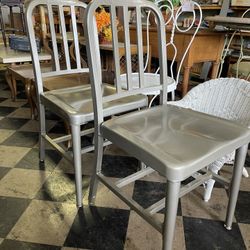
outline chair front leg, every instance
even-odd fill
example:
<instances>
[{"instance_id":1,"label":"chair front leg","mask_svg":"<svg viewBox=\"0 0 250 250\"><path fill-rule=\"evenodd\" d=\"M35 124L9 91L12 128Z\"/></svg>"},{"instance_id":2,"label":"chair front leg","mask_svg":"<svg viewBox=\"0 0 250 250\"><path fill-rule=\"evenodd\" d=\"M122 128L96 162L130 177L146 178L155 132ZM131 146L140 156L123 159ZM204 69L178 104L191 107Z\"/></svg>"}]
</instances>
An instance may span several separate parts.
<instances>
[{"instance_id":1,"label":"chair front leg","mask_svg":"<svg viewBox=\"0 0 250 250\"><path fill-rule=\"evenodd\" d=\"M94 166L93 173L91 179L89 195L89 204L94 204L96 196L98 184L98 180L97 173L101 173L103 154L103 139L102 135L101 135L96 136L95 134L95 151L94 162Z\"/></svg>"},{"instance_id":2,"label":"chair front leg","mask_svg":"<svg viewBox=\"0 0 250 250\"><path fill-rule=\"evenodd\" d=\"M80 125L75 125L71 124L72 141L73 147L73 157L75 174L75 178L76 194L76 199L77 207L82 207L82 176L81 157L81 140L80 129Z\"/></svg>"},{"instance_id":3,"label":"chair front leg","mask_svg":"<svg viewBox=\"0 0 250 250\"><path fill-rule=\"evenodd\" d=\"M39 159L41 164L44 164L45 156L45 140L44 136L46 135L46 130L45 113L45 109L43 104L39 103L39 124L40 128L39 141Z\"/></svg>"},{"instance_id":4,"label":"chair front leg","mask_svg":"<svg viewBox=\"0 0 250 250\"><path fill-rule=\"evenodd\" d=\"M234 163L233 173L230 190L230 195L228 205L225 225L226 229L231 230L232 228L232 224L238 196L242 175L243 169L248 148L248 145L245 145L236 150L235 162Z\"/></svg>"},{"instance_id":5,"label":"chair front leg","mask_svg":"<svg viewBox=\"0 0 250 250\"><path fill-rule=\"evenodd\" d=\"M166 209L165 214L163 229L163 245L162 249L165 250L172 250L175 229L176 219L178 206L180 187L180 182L175 182L167 181L166 203L165 206Z\"/></svg>"}]
</instances>

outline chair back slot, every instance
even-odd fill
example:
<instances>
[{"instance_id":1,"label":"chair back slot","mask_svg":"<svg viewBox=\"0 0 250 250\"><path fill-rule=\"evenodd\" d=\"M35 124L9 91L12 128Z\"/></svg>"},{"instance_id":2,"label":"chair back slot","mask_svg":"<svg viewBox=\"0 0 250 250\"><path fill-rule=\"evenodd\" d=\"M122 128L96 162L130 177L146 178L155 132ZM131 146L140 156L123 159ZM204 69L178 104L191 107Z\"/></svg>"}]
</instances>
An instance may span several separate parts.
<instances>
[{"instance_id":1,"label":"chair back slot","mask_svg":"<svg viewBox=\"0 0 250 250\"><path fill-rule=\"evenodd\" d=\"M124 25L124 32L125 40L124 38L125 48L125 54L126 62L127 80L128 86L127 86L129 90L132 88L132 82L131 75L132 71L131 60L131 51L130 42L131 44L130 38L129 27L129 23L127 22L128 18L128 11L127 7L123 7L123 11Z\"/></svg>"},{"instance_id":2,"label":"chair back slot","mask_svg":"<svg viewBox=\"0 0 250 250\"><path fill-rule=\"evenodd\" d=\"M47 8L49 20L50 31L52 44L53 50L52 48L53 54L54 63L55 67L55 71L60 71L59 56L57 43L55 27L52 6L53 5L49 4L48 3Z\"/></svg>"},{"instance_id":3,"label":"chair back slot","mask_svg":"<svg viewBox=\"0 0 250 250\"><path fill-rule=\"evenodd\" d=\"M71 69L70 57L69 50L68 41L66 31L65 19L64 14L63 6L61 4L59 7L59 14L61 26L61 32L63 40L64 51L66 62L66 67L67 69Z\"/></svg>"},{"instance_id":4,"label":"chair back slot","mask_svg":"<svg viewBox=\"0 0 250 250\"><path fill-rule=\"evenodd\" d=\"M77 67L79 69L81 68L80 51L79 47L78 32L77 33L76 18L75 8L74 6L70 6L71 12L72 27L73 31L73 38L75 50L75 54Z\"/></svg>"},{"instance_id":5,"label":"chair back slot","mask_svg":"<svg viewBox=\"0 0 250 250\"><path fill-rule=\"evenodd\" d=\"M140 7L136 7L136 16L137 30L136 28L137 36L137 47L138 61L143 63L139 63L138 67L139 73L139 86L140 88L144 87L144 65L143 50L142 29L141 13L141 9Z\"/></svg>"}]
</instances>

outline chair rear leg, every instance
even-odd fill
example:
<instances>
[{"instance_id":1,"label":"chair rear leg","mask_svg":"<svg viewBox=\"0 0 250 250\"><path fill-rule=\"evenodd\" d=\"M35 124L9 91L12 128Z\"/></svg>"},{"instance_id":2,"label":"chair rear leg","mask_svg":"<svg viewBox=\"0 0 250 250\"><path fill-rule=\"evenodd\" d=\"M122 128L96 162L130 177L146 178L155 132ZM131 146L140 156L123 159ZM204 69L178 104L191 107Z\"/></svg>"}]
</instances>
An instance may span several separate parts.
<instances>
[{"instance_id":1,"label":"chair rear leg","mask_svg":"<svg viewBox=\"0 0 250 250\"><path fill-rule=\"evenodd\" d=\"M235 163L234 161L233 175L231 183L230 191L230 195L228 205L225 227L229 230L231 230L237 200L239 191L242 174L243 169L247 152L248 148L248 145L245 145L240 148L236 150Z\"/></svg>"},{"instance_id":2,"label":"chair rear leg","mask_svg":"<svg viewBox=\"0 0 250 250\"><path fill-rule=\"evenodd\" d=\"M80 126L78 125L72 125L71 123L72 142L73 146L73 158L75 174L75 178L76 194L76 203L77 207L82 207L82 177L81 158L81 143Z\"/></svg>"},{"instance_id":3,"label":"chair rear leg","mask_svg":"<svg viewBox=\"0 0 250 250\"><path fill-rule=\"evenodd\" d=\"M45 114L45 110L44 105L40 104L39 105L39 124L40 128L39 141L39 158L40 164L44 164L45 158L45 141L44 137L46 134L46 129Z\"/></svg>"},{"instance_id":4,"label":"chair rear leg","mask_svg":"<svg viewBox=\"0 0 250 250\"><path fill-rule=\"evenodd\" d=\"M175 229L176 219L178 206L180 187L180 182L175 182L167 181L167 192L166 203L165 208L166 208L164 221L163 230L163 245L162 249L165 250L172 250Z\"/></svg>"},{"instance_id":5,"label":"chair rear leg","mask_svg":"<svg viewBox=\"0 0 250 250\"><path fill-rule=\"evenodd\" d=\"M103 138L100 134L99 136L95 136L95 149L94 166L93 173L91 179L89 195L89 204L94 204L96 196L98 184L98 180L97 173L101 172L102 163L103 155Z\"/></svg>"}]
</instances>

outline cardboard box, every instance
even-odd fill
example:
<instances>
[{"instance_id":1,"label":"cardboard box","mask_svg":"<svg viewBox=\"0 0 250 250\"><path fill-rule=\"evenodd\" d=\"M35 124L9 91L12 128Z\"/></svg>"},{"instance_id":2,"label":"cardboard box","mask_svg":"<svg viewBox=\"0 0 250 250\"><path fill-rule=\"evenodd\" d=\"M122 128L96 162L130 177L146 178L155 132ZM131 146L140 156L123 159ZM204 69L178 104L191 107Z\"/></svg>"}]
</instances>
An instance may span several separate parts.
<instances>
[{"instance_id":1,"label":"cardboard box","mask_svg":"<svg viewBox=\"0 0 250 250\"><path fill-rule=\"evenodd\" d=\"M231 0L231 6L239 6L250 7L250 0Z\"/></svg>"}]
</instances>

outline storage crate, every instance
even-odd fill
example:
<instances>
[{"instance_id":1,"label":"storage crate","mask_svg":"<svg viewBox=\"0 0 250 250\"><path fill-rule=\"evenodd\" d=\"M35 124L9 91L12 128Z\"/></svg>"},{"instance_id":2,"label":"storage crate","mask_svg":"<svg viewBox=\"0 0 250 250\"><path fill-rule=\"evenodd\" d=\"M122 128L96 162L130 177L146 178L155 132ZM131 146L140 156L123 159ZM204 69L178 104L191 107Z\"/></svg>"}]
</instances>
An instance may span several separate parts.
<instances>
[{"instance_id":1,"label":"storage crate","mask_svg":"<svg viewBox=\"0 0 250 250\"><path fill-rule=\"evenodd\" d=\"M27 36L23 36L11 34L9 37L9 45L11 49L22 51L26 51L29 52L30 50L30 46L29 41ZM41 50L41 48L40 39L36 38L37 48L38 46L38 52L42 51Z\"/></svg>"}]
</instances>

